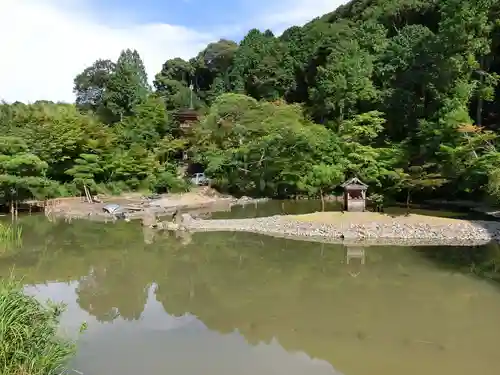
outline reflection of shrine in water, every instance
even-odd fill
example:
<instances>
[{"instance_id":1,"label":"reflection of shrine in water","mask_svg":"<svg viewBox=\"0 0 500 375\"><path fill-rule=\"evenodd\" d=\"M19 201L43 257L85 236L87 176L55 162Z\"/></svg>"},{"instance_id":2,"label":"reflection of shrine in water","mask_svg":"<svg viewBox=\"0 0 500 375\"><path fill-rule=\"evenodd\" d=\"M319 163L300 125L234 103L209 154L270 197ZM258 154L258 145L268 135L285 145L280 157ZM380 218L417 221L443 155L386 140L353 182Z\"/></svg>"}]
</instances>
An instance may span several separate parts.
<instances>
[{"instance_id":1,"label":"reflection of shrine in water","mask_svg":"<svg viewBox=\"0 0 500 375\"><path fill-rule=\"evenodd\" d=\"M358 244L356 245L344 245L346 253L345 254L345 262L348 268L348 272L351 276L355 277L359 275L363 266L365 265L366 261L366 254L365 249L367 248Z\"/></svg>"}]
</instances>

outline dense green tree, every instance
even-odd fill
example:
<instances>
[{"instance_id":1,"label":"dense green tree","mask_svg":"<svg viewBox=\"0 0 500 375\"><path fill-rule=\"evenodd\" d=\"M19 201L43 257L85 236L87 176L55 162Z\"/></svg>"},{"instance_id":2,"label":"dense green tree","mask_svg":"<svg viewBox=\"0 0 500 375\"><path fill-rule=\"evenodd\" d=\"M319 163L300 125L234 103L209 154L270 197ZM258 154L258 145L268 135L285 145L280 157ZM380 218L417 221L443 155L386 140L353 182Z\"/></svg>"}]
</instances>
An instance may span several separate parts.
<instances>
[{"instance_id":1,"label":"dense green tree","mask_svg":"<svg viewBox=\"0 0 500 375\"><path fill-rule=\"evenodd\" d=\"M83 110L91 110L95 112L105 111L104 98L104 94L107 89L111 77L115 71L115 63L109 60L97 60L93 65L87 68L81 73L77 75L74 81L74 91L76 95L76 103L79 108Z\"/></svg>"},{"instance_id":2,"label":"dense green tree","mask_svg":"<svg viewBox=\"0 0 500 375\"><path fill-rule=\"evenodd\" d=\"M122 120L125 116L129 116L133 114L136 106L146 101L148 95L150 91L150 87L148 83L144 65L139 55L136 50L127 49L121 52L116 64L115 70L109 79L104 96L105 104L117 120Z\"/></svg>"},{"instance_id":3,"label":"dense green tree","mask_svg":"<svg viewBox=\"0 0 500 375\"><path fill-rule=\"evenodd\" d=\"M99 60L75 77L76 106L40 101L33 104L0 104L0 130L4 136L22 138L29 153L48 163L42 174L73 192L84 182L97 189L136 189L145 187L164 191L173 187L186 188L177 172L193 162L204 168L220 188L236 193L285 197L300 194L321 196L329 192L344 178L356 176L368 183L376 196L389 195L404 199L405 194L415 198L430 195L467 198L473 194L500 199L499 139L500 91L497 85L500 72L500 4L494 0L352 0L347 4L301 27L293 26L277 38L271 31L250 30L239 43L224 39L209 44L190 59L173 58L165 62L153 81L155 91L151 92L144 66L137 51L124 49L117 61ZM192 107L200 118L190 125L181 127L178 110Z\"/></svg>"},{"instance_id":4,"label":"dense green tree","mask_svg":"<svg viewBox=\"0 0 500 375\"><path fill-rule=\"evenodd\" d=\"M119 128L117 131L121 139L122 144L126 144L130 146L134 144L140 144L149 149L153 149L164 136L170 133L172 124L167 114L165 105L161 98L150 96L142 103L135 107L135 115L124 118L122 122L118 124Z\"/></svg>"},{"instance_id":5,"label":"dense green tree","mask_svg":"<svg viewBox=\"0 0 500 375\"><path fill-rule=\"evenodd\" d=\"M244 38L234 56L234 64L230 72L232 89L240 93L246 93L257 99L275 100L283 96L292 84L293 76L291 60L286 52L286 46L269 31L263 33L256 29L252 29Z\"/></svg>"},{"instance_id":6,"label":"dense green tree","mask_svg":"<svg viewBox=\"0 0 500 375\"><path fill-rule=\"evenodd\" d=\"M214 177L220 186L248 194L259 194L283 196L298 194L300 185L313 164L333 164L341 154L334 135L324 127L310 123L303 115L300 107L281 103L260 103L251 98L238 94L224 94L217 99L195 133L194 147L193 151L198 161L207 166L207 173Z\"/></svg>"},{"instance_id":7,"label":"dense green tree","mask_svg":"<svg viewBox=\"0 0 500 375\"><path fill-rule=\"evenodd\" d=\"M440 174L436 172L436 165L429 163L422 165L411 165L404 169L396 169L393 173L396 182L393 188L406 191L406 202L407 214L409 214L412 194L416 191L428 189L435 189L443 185L446 181Z\"/></svg>"},{"instance_id":8,"label":"dense green tree","mask_svg":"<svg viewBox=\"0 0 500 375\"><path fill-rule=\"evenodd\" d=\"M14 137L2 136L0 139L0 202L7 204L16 201L33 198L42 198L53 195L56 191L56 184L45 177L45 172L47 169L48 165L34 154L30 153L26 144L21 138Z\"/></svg>"},{"instance_id":9,"label":"dense green tree","mask_svg":"<svg viewBox=\"0 0 500 375\"><path fill-rule=\"evenodd\" d=\"M89 186L92 190L96 190L96 181L99 181L99 175L103 173L103 164L98 155L92 154L81 154L79 158L75 159L75 163L72 168L66 171L67 174L73 177L74 182L78 185L83 189L83 185Z\"/></svg>"}]
</instances>

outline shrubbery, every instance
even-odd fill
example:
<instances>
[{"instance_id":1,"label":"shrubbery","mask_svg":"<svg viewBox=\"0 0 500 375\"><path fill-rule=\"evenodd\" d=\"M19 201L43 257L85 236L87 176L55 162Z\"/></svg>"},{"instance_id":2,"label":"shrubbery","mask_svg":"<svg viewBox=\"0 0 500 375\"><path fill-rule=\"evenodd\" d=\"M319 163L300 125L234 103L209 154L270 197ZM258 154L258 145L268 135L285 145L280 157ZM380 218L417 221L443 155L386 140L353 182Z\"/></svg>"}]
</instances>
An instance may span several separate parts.
<instances>
[{"instance_id":1,"label":"shrubbery","mask_svg":"<svg viewBox=\"0 0 500 375\"><path fill-rule=\"evenodd\" d=\"M59 321L62 310L62 306L49 303L44 305L31 296L25 294L20 284L12 280L1 280L0 285L0 374L5 375L57 375L62 373L65 366L75 353L76 348L74 343L59 336Z\"/></svg>"}]
</instances>

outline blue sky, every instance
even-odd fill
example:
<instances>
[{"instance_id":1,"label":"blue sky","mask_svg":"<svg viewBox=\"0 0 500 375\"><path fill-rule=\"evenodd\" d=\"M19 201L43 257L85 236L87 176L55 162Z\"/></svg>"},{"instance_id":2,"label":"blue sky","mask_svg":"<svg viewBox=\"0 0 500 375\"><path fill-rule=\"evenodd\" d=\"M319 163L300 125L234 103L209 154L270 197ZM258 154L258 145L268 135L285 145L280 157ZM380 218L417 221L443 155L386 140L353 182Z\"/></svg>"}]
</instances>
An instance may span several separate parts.
<instances>
[{"instance_id":1,"label":"blue sky","mask_svg":"<svg viewBox=\"0 0 500 375\"><path fill-rule=\"evenodd\" d=\"M248 19L258 15L259 11L255 8L255 4L259 4L259 0L254 1L242 0L219 0L213 1L193 0L91 0L96 10L108 15L116 12L125 13L134 18L136 22L145 23L164 23L182 25L201 31L211 31L219 29L224 25L232 25L236 26L241 25ZM273 4L273 0L269 1Z\"/></svg>"},{"instance_id":2,"label":"blue sky","mask_svg":"<svg viewBox=\"0 0 500 375\"><path fill-rule=\"evenodd\" d=\"M0 39L0 48L3 52L0 73L0 100L31 102L38 100L74 102L73 81L75 76L98 59L116 60L121 50L128 48L136 49L142 57L151 82L167 59L178 57L188 59L198 54L208 43L224 38L239 41L251 28L270 29L279 34L290 26L303 24L336 8L348 0L214 0L210 1L194 0L0 0L0 34L6 36Z\"/></svg>"}]
</instances>

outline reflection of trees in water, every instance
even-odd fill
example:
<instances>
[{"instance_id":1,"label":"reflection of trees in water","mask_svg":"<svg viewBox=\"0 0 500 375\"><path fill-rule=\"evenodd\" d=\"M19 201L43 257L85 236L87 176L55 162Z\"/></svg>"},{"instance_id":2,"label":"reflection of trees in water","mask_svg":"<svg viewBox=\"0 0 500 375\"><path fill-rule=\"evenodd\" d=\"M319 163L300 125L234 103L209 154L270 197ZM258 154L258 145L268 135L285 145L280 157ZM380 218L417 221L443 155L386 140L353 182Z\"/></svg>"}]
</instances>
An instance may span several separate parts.
<instances>
[{"instance_id":1,"label":"reflection of trees in water","mask_svg":"<svg viewBox=\"0 0 500 375\"><path fill-rule=\"evenodd\" d=\"M151 281L151 275L146 274L142 265L144 248L143 237L139 227L123 222L107 225L84 220L69 224L62 221L51 223L43 218L29 217L22 223L24 230L24 247L29 251L28 256L32 265L26 273L26 282L65 281L69 279L81 278L77 290L79 306L101 321L113 321L118 315L130 320L138 319L142 313L147 299L147 287ZM44 233L44 250L32 245L40 242L39 233ZM23 262L21 253L20 263L16 259L16 265Z\"/></svg>"},{"instance_id":2,"label":"reflection of trees in water","mask_svg":"<svg viewBox=\"0 0 500 375\"><path fill-rule=\"evenodd\" d=\"M188 246L178 250L169 262L165 277L157 280L158 285L157 298L169 313L180 315L186 312L190 312L198 316L209 327L220 332L231 332L236 329L240 330L250 342L256 343L262 340L270 340L276 335L280 336L285 331L290 331L292 336L297 336L295 329L304 324L308 324L311 311L307 301L318 297L310 294L311 289L320 288L328 284L327 268L340 266L344 255L337 247L328 246L312 243L291 241L242 233L233 234L215 235L197 234L193 236L193 246ZM299 340L293 340L299 349Z\"/></svg>"},{"instance_id":3,"label":"reflection of trees in water","mask_svg":"<svg viewBox=\"0 0 500 375\"><path fill-rule=\"evenodd\" d=\"M114 320L118 315L127 320L139 320L147 301L148 291L152 276L144 267L144 249L139 248L130 250L124 248L113 251L103 250L101 258L95 262L89 275L80 281L77 291L79 306L100 320L107 321ZM149 264L156 264L152 259Z\"/></svg>"},{"instance_id":4,"label":"reflection of trees in water","mask_svg":"<svg viewBox=\"0 0 500 375\"><path fill-rule=\"evenodd\" d=\"M94 271L90 275L85 277L80 281L76 290L77 298L77 302L80 307L101 322L111 322L119 316L118 310L114 304L114 299L111 294L113 291L108 290L104 287L103 283L98 281Z\"/></svg>"},{"instance_id":5,"label":"reflection of trees in water","mask_svg":"<svg viewBox=\"0 0 500 375\"><path fill-rule=\"evenodd\" d=\"M53 251L39 257L37 263L18 270L32 283L65 279L69 276L80 279L77 293L80 306L101 321L112 321L117 313L127 319L139 319L146 303L148 284L157 283L156 296L168 313L178 316L188 312L198 316L209 328L222 332L230 332L237 328L252 343L271 340L275 336L285 348L304 350L310 355L326 358L332 354L332 337L338 338L339 345L352 342L371 333L390 340L399 335L413 335L416 328L403 326L396 332L381 333L392 327L391 311L398 311L398 315L412 317L417 324L425 311L412 303L408 296L423 295L439 304L446 292L443 284L431 279L440 273L427 266L425 284L418 273L426 263L416 252L438 263L469 272L470 263L483 270L494 270L499 255L497 247L464 248L411 248L370 247L366 254L367 260L360 275L355 278L347 275L346 248L338 246L287 240L244 233L199 233L192 236L190 244L168 235L159 236L154 244L145 244L142 229L130 223L103 224L84 221L54 228L54 232L46 231L53 239ZM371 317L372 312L380 318L376 323ZM416 276L402 278L402 272ZM371 325L358 324L364 321Z\"/></svg>"},{"instance_id":6,"label":"reflection of trees in water","mask_svg":"<svg viewBox=\"0 0 500 375\"><path fill-rule=\"evenodd\" d=\"M500 283L500 246L496 243L491 243L485 246L469 247L423 247L414 249L426 258L431 260L439 266L465 273L471 273L483 278L489 279Z\"/></svg>"},{"instance_id":7,"label":"reflection of trees in water","mask_svg":"<svg viewBox=\"0 0 500 375\"><path fill-rule=\"evenodd\" d=\"M129 267L134 265L129 263L120 263L114 262L108 265L101 264L92 270L89 275L81 280L76 290L78 297L77 302L81 308L97 318L100 321L107 322L112 321L119 316L127 320L136 320L140 318L147 300L147 289L148 281L138 275L134 274L134 270Z\"/></svg>"}]
</instances>

